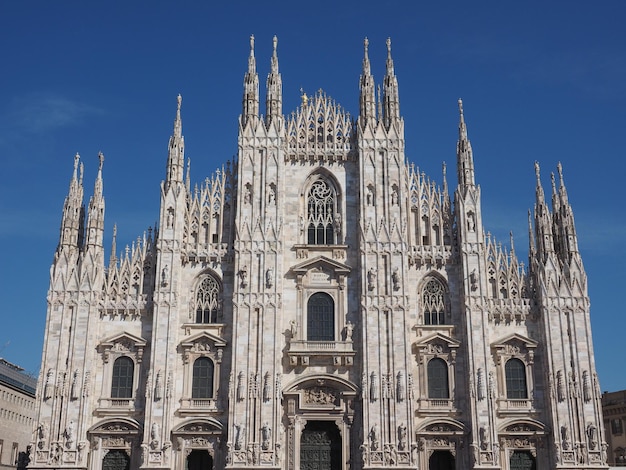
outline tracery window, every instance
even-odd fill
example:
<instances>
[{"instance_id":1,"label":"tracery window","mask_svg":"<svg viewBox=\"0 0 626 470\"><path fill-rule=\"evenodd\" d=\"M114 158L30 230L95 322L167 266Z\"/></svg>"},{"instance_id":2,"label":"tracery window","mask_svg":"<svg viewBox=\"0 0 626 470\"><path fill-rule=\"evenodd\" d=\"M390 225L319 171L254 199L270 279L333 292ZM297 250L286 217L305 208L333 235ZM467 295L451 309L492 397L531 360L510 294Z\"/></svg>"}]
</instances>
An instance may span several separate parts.
<instances>
[{"instance_id":1,"label":"tracery window","mask_svg":"<svg viewBox=\"0 0 626 470\"><path fill-rule=\"evenodd\" d=\"M339 228L336 224L338 223L336 205L337 207L336 195L334 190L324 179L318 179L312 184L307 193L306 199L307 213L307 243L313 245L328 245L335 244L335 230Z\"/></svg>"},{"instance_id":2,"label":"tracery window","mask_svg":"<svg viewBox=\"0 0 626 470\"><path fill-rule=\"evenodd\" d=\"M520 359L512 358L507 361L505 365L506 387L508 399L527 399L528 395L526 377L526 369L524 364Z\"/></svg>"},{"instance_id":3,"label":"tracery window","mask_svg":"<svg viewBox=\"0 0 626 470\"><path fill-rule=\"evenodd\" d=\"M307 341L335 341L334 311L334 302L331 296L325 293L316 293L311 296L307 305Z\"/></svg>"},{"instance_id":4,"label":"tracery window","mask_svg":"<svg viewBox=\"0 0 626 470\"><path fill-rule=\"evenodd\" d=\"M220 297L220 284L211 276L206 276L197 288L196 297L196 323L214 323L218 322L218 316L220 305L219 299Z\"/></svg>"},{"instance_id":5,"label":"tracery window","mask_svg":"<svg viewBox=\"0 0 626 470\"><path fill-rule=\"evenodd\" d=\"M433 399L449 399L449 394L448 367L446 362L442 359L438 358L434 358L429 361L427 366L428 388L428 398Z\"/></svg>"},{"instance_id":6,"label":"tracery window","mask_svg":"<svg viewBox=\"0 0 626 470\"><path fill-rule=\"evenodd\" d=\"M206 357L200 357L194 361L193 368L192 391L192 398L197 399L204 399L213 398L214 368L213 361Z\"/></svg>"},{"instance_id":7,"label":"tracery window","mask_svg":"<svg viewBox=\"0 0 626 470\"><path fill-rule=\"evenodd\" d=\"M446 323L445 318L446 307L445 296L446 294L444 285L438 279L432 278L427 281L422 292L423 319L425 325L442 325Z\"/></svg>"},{"instance_id":8,"label":"tracery window","mask_svg":"<svg viewBox=\"0 0 626 470\"><path fill-rule=\"evenodd\" d=\"M112 374L111 398L132 398L134 374L134 363L130 357L122 356L115 360L113 367Z\"/></svg>"}]
</instances>

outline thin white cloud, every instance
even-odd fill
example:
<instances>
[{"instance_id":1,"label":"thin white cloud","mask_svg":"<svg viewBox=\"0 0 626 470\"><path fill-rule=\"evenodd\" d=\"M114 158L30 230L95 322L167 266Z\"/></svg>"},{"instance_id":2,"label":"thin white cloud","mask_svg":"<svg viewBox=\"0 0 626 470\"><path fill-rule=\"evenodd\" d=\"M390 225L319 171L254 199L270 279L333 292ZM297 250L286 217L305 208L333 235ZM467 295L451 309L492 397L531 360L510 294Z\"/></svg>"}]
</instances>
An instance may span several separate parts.
<instances>
[{"instance_id":1,"label":"thin white cloud","mask_svg":"<svg viewBox=\"0 0 626 470\"><path fill-rule=\"evenodd\" d=\"M31 133L43 133L57 130L57 129L80 124L83 119L92 115L101 114L103 111L94 106L60 96L41 94L32 94L25 97L15 99L4 117L10 119L19 130Z\"/></svg>"}]
</instances>

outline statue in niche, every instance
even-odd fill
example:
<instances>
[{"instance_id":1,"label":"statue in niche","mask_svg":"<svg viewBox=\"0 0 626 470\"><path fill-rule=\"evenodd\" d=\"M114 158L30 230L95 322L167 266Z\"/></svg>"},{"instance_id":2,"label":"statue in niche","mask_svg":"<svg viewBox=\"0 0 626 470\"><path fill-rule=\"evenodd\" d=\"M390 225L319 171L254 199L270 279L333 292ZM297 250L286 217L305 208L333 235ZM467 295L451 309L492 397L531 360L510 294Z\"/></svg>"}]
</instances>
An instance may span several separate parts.
<instances>
[{"instance_id":1,"label":"statue in niche","mask_svg":"<svg viewBox=\"0 0 626 470\"><path fill-rule=\"evenodd\" d=\"M159 427L158 423L154 422L151 427L151 440L150 445L153 450L156 450L159 446Z\"/></svg>"},{"instance_id":2,"label":"statue in niche","mask_svg":"<svg viewBox=\"0 0 626 470\"><path fill-rule=\"evenodd\" d=\"M569 431L566 425L562 425L564 426L561 426L561 435L563 448L564 450L568 450L570 446L569 441Z\"/></svg>"},{"instance_id":3,"label":"statue in niche","mask_svg":"<svg viewBox=\"0 0 626 470\"><path fill-rule=\"evenodd\" d=\"M346 328L346 341L351 342L352 342L352 337L353 333L354 325L352 322L348 321L345 328Z\"/></svg>"},{"instance_id":4,"label":"statue in niche","mask_svg":"<svg viewBox=\"0 0 626 470\"><path fill-rule=\"evenodd\" d=\"M239 424L235 424L236 435L235 442L235 448L236 450L240 450L242 449L243 441L243 435L245 431L245 427L243 425Z\"/></svg>"},{"instance_id":5,"label":"statue in niche","mask_svg":"<svg viewBox=\"0 0 626 470\"><path fill-rule=\"evenodd\" d=\"M248 182L245 186L244 193L244 204L246 205L250 204L251 200L251 192L250 185Z\"/></svg>"},{"instance_id":6,"label":"statue in niche","mask_svg":"<svg viewBox=\"0 0 626 470\"><path fill-rule=\"evenodd\" d=\"M397 188L394 187L392 191L391 198L392 205L398 205L398 193Z\"/></svg>"},{"instance_id":7,"label":"statue in niche","mask_svg":"<svg viewBox=\"0 0 626 470\"><path fill-rule=\"evenodd\" d=\"M587 427L587 433L589 441L589 446L590 450L594 450L597 446L598 441L597 440L597 430L596 426L592 423L589 423Z\"/></svg>"},{"instance_id":8,"label":"statue in niche","mask_svg":"<svg viewBox=\"0 0 626 470\"><path fill-rule=\"evenodd\" d=\"M378 450L380 441L380 429L377 423L372 426L370 433L371 449L374 450Z\"/></svg>"},{"instance_id":9,"label":"statue in niche","mask_svg":"<svg viewBox=\"0 0 626 470\"><path fill-rule=\"evenodd\" d=\"M368 207L369 205L370 207L373 203L373 191L371 186L368 186L367 191L366 199Z\"/></svg>"},{"instance_id":10,"label":"statue in niche","mask_svg":"<svg viewBox=\"0 0 626 470\"><path fill-rule=\"evenodd\" d=\"M75 424L73 420L71 420L68 425L65 431L66 445L67 449L71 448L74 442L75 436Z\"/></svg>"},{"instance_id":11,"label":"statue in niche","mask_svg":"<svg viewBox=\"0 0 626 470\"><path fill-rule=\"evenodd\" d=\"M399 450L405 450L406 446L407 430L406 424L402 423L398 426L398 446Z\"/></svg>"},{"instance_id":12,"label":"statue in niche","mask_svg":"<svg viewBox=\"0 0 626 470\"><path fill-rule=\"evenodd\" d=\"M276 195L272 184L268 185L268 192L267 199L268 205L274 205L275 203L275 201Z\"/></svg>"},{"instance_id":13,"label":"statue in niche","mask_svg":"<svg viewBox=\"0 0 626 470\"><path fill-rule=\"evenodd\" d=\"M239 271L239 275L241 282L241 287L245 288L247 285L248 270L247 265L244 265Z\"/></svg>"},{"instance_id":14,"label":"statue in niche","mask_svg":"<svg viewBox=\"0 0 626 470\"><path fill-rule=\"evenodd\" d=\"M166 264L162 270L161 276L162 280L162 285L163 287L167 287L168 283L169 272L169 268L167 264Z\"/></svg>"},{"instance_id":15,"label":"statue in niche","mask_svg":"<svg viewBox=\"0 0 626 470\"><path fill-rule=\"evenodd\" d=\"M266 270L266 286L269 288L273 287L274 281L274 274L273 267L272 269L271 267Z\"/></svg>"},{"instance_id":16,"label":"statue in niche","mask_svg":"<svg viewBox=\"0 0 626 470\"><path fill-rule=\"evenodd\" d=\"M334 218L334 222L335 232L340 235L341 231L342 218L340 213L336 213Z\"/></svg>"},{"instance_id":17,"label":"statue in niche","mask_svg":"<svg viewBox=\"0 0 626 470\"><path fill-rule=\"evenodd\" d=\"M395 291L399 290L400 286L399 274L399 270L396 266L393 271L392 276L392 280L393 290Z\"/></svg>"},{"instance_id":18,"label":"statue in niche","mask_svg":"<svg viewBox=\"0 0 626 470\"><path fill-rule=\"evenodd\" d=\"M373 291L375 286L377 273L375 269L371 267L368 271L367 275L368 285L368 290Z\"/></svg>"},{"instance_id":19,"label":"statue in niche","mask_svg":"<svg viewBox=\"0 0 626 470\"><path fill-rule=\"evenodd\" d=\"M468 212L467 217L468 232L474 232L475 230L475 217L473 213L474 212Z\"/></svg>"},{"instance_id":20,"label":"statue in niche","mask_svg":"<svg viewBox=\"0 0 626 470\"><path fill-rule=\"evenodd\" d=\"M479 430L480 442L480 446L482 450L487 450L489 443L488 439L487 430L484 426L481 426Z\"/></svg>"},{"instance_id":21,"label":"statue in niche","mask_svg":"<svg viewBox=\"0 0 626 470\"><path fill-rule=\"evenodd\" d=\"M290 331L291 339L296 339L297 337L298 331L297 324L295 320L291 320L290 323Z\"/></svg>"},{"instance_id":22,"label":"statue in niche","mask_svg":"<svg viewBox=\"0 0 626 470\"><path fill-rule=\"evenodd\" d=\"M269 449L269 446L271 438L271 427L270 427L268 422L266 421L263 425L261 429L262 433L262 448L265 450Z\"/></svg>"}]
</instances>

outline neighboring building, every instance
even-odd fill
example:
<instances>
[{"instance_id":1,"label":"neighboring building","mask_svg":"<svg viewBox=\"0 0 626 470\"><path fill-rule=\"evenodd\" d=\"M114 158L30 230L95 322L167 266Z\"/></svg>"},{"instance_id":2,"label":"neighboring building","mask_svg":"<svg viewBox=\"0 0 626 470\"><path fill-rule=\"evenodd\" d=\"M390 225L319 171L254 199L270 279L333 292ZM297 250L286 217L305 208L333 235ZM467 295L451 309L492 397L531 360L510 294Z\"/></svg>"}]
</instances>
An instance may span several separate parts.
<instances>
[{"instance_id":1,"label":"neighboring building","mask_svg":"<svg viewBox=\"0 0 626 470\"><path fill-rule=\"evenodd\" d=\"M275 38L263 117L259 112L260 94L252 40L245 78L237 157L198 186L192 185L189 166L185 169L180 96L162 189L158 229L143 236L118 260L115 237L107 267L103 245L104 215L102 156L94 190L85 214L81 166L77 154L62 217L60 239L52 268L36 431L30 469L83 468L113 470L144 468L190 470L217 468L319 469L408 468L431 469L607 469L600 392L594 362L586 279L560 164L549 207L541 184L538 164L534 221L529 217L530 252L528 270L523 269L512 245L509 252L485 232L472 151L461 104L456 169L458 183L450 195L445 170L441 187L415 169L405 156L405 135L390 44L380 99L370 69L367 41L361 74L358 118L354 120L324 92L307 97L293 114L284 114Z\"/></svg>"},{"instance_id":2,"label":"neighboring building","mask_svg":"<svg viewBox=\"0 0 626 470\"><path fill-rule=\"evenodd\" d=\"M614 392L604 392L602 396L602 408L604 416L604 425L608 447L608 464L616 466L626 466L626 390Z\"/></svg>"},{"instance_id":3,"label":"neighboring building","mask_svg":"<svg viewBox=\"0 0 626 470\"><path fill-rule=\"evenodd\" d=\"M27 448L32 438L32 432L34 425L36 413L35 389L37 383L36 379L24 373L22 368L5 360L0 357L0 469L9 468L24 468L27 463Z\"/></svg>"}]
</instances>

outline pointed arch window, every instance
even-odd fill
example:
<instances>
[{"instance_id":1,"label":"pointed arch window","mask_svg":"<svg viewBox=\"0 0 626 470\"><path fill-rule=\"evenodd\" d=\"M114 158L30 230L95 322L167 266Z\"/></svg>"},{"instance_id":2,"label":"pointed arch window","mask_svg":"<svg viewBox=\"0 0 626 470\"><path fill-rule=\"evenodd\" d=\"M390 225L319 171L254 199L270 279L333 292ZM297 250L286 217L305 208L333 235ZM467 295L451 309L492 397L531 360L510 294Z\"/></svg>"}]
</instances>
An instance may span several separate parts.
<instances>
[{"instance_id":1,"label":"pointed arch window","mask_svg":"<svg viewBox=\"0 0 626 470\"><path fill-rule=\"evenodd\" d=\"M111 398L132 398L134 375L134 363L130 357L122 356L115 360L113 367L112 374Z\"/></svg>"},{"instance_id":2,"label":"pointed arch window","mask_svg":"<svg viewBox=\"0 0 626 470\"><path fill-rule=\"evenodd\" d=\"M448 367L446 362L440 358L434 358L429 361L427 366L428 388L428 399L449 399Z\"/></svg>"},{"instance_id":3,"label":"pointed arch window","mask_svg":"<svg viewBox=\"0 0 626 470\"><path fill-rule=\"evenodd\" d=\"M422 292L423 319L424 325L441 325L446 324L445 314L446 312L446 290L442 282L434 278L430 278L426 283Z\"/></svg>"},{"instance_id":4,"label":"pointed arch window","mask_svg":"<svg viewBox=\"0 0 626 470\"><path fill-rule=\"evenodd\" d=\"M316 293L311 296L307 305L307 341L335 341L334 301L331 296L325 293Z\"/></svg>"},{"instance_id":5,"label":"pointed arch window","mask_svg":"<svg viewBox=\"0 0 626 470\"><path fill-rule=\"evenodd\" d=\"M196 323L202 324L205 323L214 323L218 322L220 303L220 284L211 276L206 276L199 285L196 292Z\"/></svg>"},{"instance_id":6,"label":"pointed arch window","mask_svg":"<svg viewBox=\"0 0 626 470\"><path fill-rule=\"evenodd\" d=\"M507 361L505 367L507 398L510 399L527 399L528 397L526 374L526 368L524 364L520 359L512 358Z\"/></svg>"},{"instance_id":7,"label":"pointed arch window","mask_svg":"<svg viewBox=\"0 0 626 470\"><path fill-rule=\"evenodd\" d=\"M307 219L307 243L313 245L328 245L335 244L335 231L336 227L337 201L335 190L328 182L322 179L318 179L309 187L306 197Z\"/></svg>"},{"instance_id":8,"label":"pointed arch window","mask_svg":"<svg viewBox=\"0 0 626 470\"><path fill-rule=\"evenodd\" d=\"M193 368L192 391L192 398L197 399L206 399L213 398L214 382L214 365L212 360L206 357L200 357L194 361Z\"/></svg>"}]
</instances>

